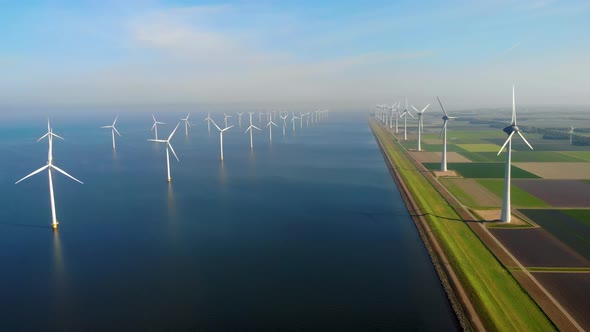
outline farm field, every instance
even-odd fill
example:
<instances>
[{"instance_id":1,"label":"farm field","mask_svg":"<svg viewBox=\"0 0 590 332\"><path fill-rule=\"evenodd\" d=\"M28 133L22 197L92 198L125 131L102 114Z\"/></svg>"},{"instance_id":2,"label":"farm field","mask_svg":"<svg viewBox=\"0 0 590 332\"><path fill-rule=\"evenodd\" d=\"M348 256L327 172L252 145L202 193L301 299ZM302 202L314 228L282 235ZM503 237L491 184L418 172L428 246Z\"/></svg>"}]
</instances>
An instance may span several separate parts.
<instances>
[{"instance_id":1,"label":"farm field","mask_svg":"<svg viewBox=\"0 0 590 332\"><path fill-rule=\"evenodd\" d=\"M590 223L587 218L590 214L590 210L569 210L547 209L522 209L521 212L534 221L561 241L569 246L586 258L590 259Z\"/></svg>"},{"instance_id":2,"label":"farm field","mask_svg":"<svg viewBox=\"0 0 590 332\"><path fill-rule=\"evenodd\" d=\"M499 197L480 185L475 179L457 178L442 178L438 180L461 202L468 207L477 208L482 208L497 207L501 205L501 201Z\"/></svg>"},{"instance_id":3,"label":"farm field","mask_svg":"<svg viewBox=\"0 0 590 332\"><path fill-rule=\"evenodd\" d=\"M415 151L410 153L415 159L421 163L430 162L440 162L442 157L442 152L431 152L423 151L419 152ZM460 154L456 152L447 152L447 161L450 162L472 162Z\"/></svg>"},{"instance_id":4,"label":"farm field","mask_svg":"<svg viewBox=\"0 0 590 332\"><path fill-rule=\"evenodd\" d=\"M448 163L448 169L456 171L466 178L504 178L505 164L503 163ZM532 173L528 172L513 165L511 168L512 176L514 178L538 178L538 176ZM430 170L436 170L440 167L440 163L424 163L423 165Z\"/></svg>"},{"instance_id":5,"label":"farm field","mask_svg":"<svg viewBox=\"0 0 590 332\"><path fill-rule=\"evenodd\" d=\"M464 150L468 152L498 152L501 146L493 144L485 143L481 143L483 144L457 144L457 146Z\"/></svg>"},{"instance_id":6,"label":"farm field","mask_svg":"<svg viewBox=\"0 0 590 332\"><path fill-rule=\"evenodd\" d=\"M539 198L534 196L530 194L524 190L514 185L515 179L511 185L511 198L512 206L516 208L523 207L548 207L551 206ZM494 194L500 199L502 198L504 187L504 179L478 179L477 182ZM521 181L527 181L526 179Z\"/></svg>"},{"instance_id":7,"label":"farm field","mask_svg":"<svg viewBox=\"0 0 590 332\"><path fill-rule=\"evenodd\" d=\"M590 179L590 163L578 162L557 162L553 163L535 162L521 162L512 164L539 177L546 179Z\"/></svg>"},{"instance_id":8,"label":"farm field","mask_svg":"<svg viewBox=\"0 0 590 332\"><path fill-rule=\"evenodd\" d=\"M512 185L517 187L540 199L554 207L586 207L590 208L590 184L579 180L553 180L531 179L524 180L520 179L516 179L512 181Z\"/></svg>"},{"instance_id":9,"label":"farm field","mask_svg":"<svg viewBox=\"0 0 590 332\"><path fill-rule=\"evenodd\" d=\"M489 228L490 232L503 243L518 260L526 267L590 267L590 261L571 248L563 243L551 233L541 228L516 229L506 228Z\"/></svg>"},{"instance_id":10,"label":"farm field","mask_svg":"<svg viewBox=\"0 0 590 332\"><path fill-rule=\"evenodd\" d=\"M587 291L582 291L590 289L590 273L551 273L537 272L533 274L554 296L582 326L590 326L590 315L588 315L588 308L590 308L590 298Z\"/></svg>"},{"instance_id":11,"label":"farm field","mask_svg":"<svg viewBox=\"0 0 590 332\"><path fill-rule=\"evenodd\" d=\"M559 153L566 155L580 159L584 160L585 161L590 162L590 151L563 151Z\"/></svg>"}]
</instances>

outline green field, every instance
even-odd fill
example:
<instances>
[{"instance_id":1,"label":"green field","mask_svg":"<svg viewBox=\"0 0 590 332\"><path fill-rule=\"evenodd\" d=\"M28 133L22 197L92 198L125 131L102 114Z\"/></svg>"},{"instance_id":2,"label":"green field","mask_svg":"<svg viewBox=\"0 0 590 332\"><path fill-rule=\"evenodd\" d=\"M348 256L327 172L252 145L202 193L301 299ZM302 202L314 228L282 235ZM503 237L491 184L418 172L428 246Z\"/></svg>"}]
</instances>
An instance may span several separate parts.
<instances>
[{"instance_id":1,"label":"green field","mask_svg":"<svg viewBox=\"0 0 590 332\"><path fill-rule=\"evenodd\" d=\"M584 160L558 152L544 151L513 151L512 156L512 162L583 162ZM459 153L474 162L504 162L506 158L505 152L497 155L498 150L494 152L461 152Z\"/></svg>"},{"instance_id":2,"label":"green field","mask_svg":"<svg viewBox=\"0 0 590 332\"><path fill-rule=\"evenodd\" d=\"M444 185L446 189L450 191L452 195L456 197L460 202L466 206L478 209L482 209L489 208L489 206L481 206L477 204L476 200L473 199L473 196L464 191L462 188L450 179L444 178L439 178L439 182Z\"/></svg>"},{"instance_id":3,"label":"green field","mask_svg":"<svg viewBox=\"0 0 590 332\"><path fill-rule=\"evenodd\" d=\"M395 143L392 136L371 122L375 133L383 144L385 151L395 163L400 175L410 190L412 195L423 211L427 213L425 217L434 235L439 241L467 292L480 314L486 329L490 330L513 331L523 331L527 330L542 331L554 331L552 324L510 274L496 259L473 232L466 223L455 221L460 218L455 211L444 199L420 172L415 172L416 168L407 158L400 145Z\"/></svg>"},{"instance_id":4,"label":"green field","mask_svg":"<svg viewBox=\"0 0 590 332\"><path fill-rule=\"evenodd\" d=\"M503 178L505 170L505 163L448 163L448 169L458 171L464 178ZM540 178L537 176L513 165L511 169L512 178ZM438 170L440 166L440 163L424 163L423 165L430 170Z\"/></svg>"},{"instance_id":5,"label":"green field","mask_svg":"<svg viewBox=\"0 0 590 332\"><path fill-rule=\"evenodd\" d=\"M547 209L524 209L519 210L528 217L532 219L544 229L550 232L561 241L569 246L588 259L590 259L590 210L569 210Z\"/></svg>"},{"instance_id":6,"label":"green field","mask_svg":"<svg viewBox=\"0 0 590 332\"><path fill-rule=\"evenodd\" d=\"M550 205L535 196L534 196L514 185L511 185L511 204L515 207L549 207ZM501 198L503 194L504 186L504 179L478 179L477 182L496 195Z\"/></svg>"},{"instance_id":7,"label":"green field","mask_svg":"<svg viewBox=\"0 0 590 332\"><path fill-rule=\"evenodd\" d=\"M498 152L501 146L500 146L493 144L485 143L481 143L483 144L457 144L457 147L458 146L464 150L470 152Z\"/></svg>"},{"instance_id":8,"label":"green field","mask_svg":"<svg viewBox=\"0 0 590 332\"><path fill-rule=\"evenodd\" d=\"M590 151L563 151L559 153L576 158L581 159L584 161L590 161Z\"/></svg>"}]
</instances>

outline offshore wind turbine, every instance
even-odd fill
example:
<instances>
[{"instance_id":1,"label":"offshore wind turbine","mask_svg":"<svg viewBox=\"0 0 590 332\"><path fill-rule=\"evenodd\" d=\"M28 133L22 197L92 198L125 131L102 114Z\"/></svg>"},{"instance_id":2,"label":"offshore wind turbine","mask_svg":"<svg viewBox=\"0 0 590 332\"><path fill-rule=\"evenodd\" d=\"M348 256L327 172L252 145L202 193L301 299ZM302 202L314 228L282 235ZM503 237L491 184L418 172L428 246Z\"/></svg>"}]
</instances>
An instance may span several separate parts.
<instances>
[{"instance_id":1,"label":"offshore wind turbine","mask_svg":"<svg viewBox=\"0 0 590 332\"><path fill-rule=\"evenodd\" d=\"M295 123L298 118L299 120L299 118L295 116L294 111L292 114L292 118L291 120L293 125L293 129L292 130L294 134L295 131Z\"/></svg>"},{"instance_id":2,"label":"offshore wind turbine","mask_svg":"<svg viewBox=\"0 0 590 332\"><path fill-rule=\"evenodd\" d=\"M152 127L150 129L155 131L155 139L159 139L158 138L157 126L160 124L165 124L165 123L157 121L155 118L155 117L152 113L152 117L154 122Z\"/></svg>"},{"instance_id":3,"label":"offshore wind turbine","mask_svg":"<svg viewBox=\"0 0 590 332\"><path fill-rule=\"evenodd\" d=\"M185 118L181 118L180 120L185 122L185 135L188 136L188 128L192 126L191 125L189 122L189 118L191 114L189 112Z\"/></svg>"},{"instance_id":4,"label":"offshore wind turbine","mask_svg":"<svg viewBox=\"0 0 590 332\"><path fill-rule=\"evenodd\" d=\"M301 113L300 111L300 127L302 130L303 126L303 118L305 115L305 113Z\"/></svg>"},{"instance_id":5,"label":"offshore wind turbine","mask_svg":"<svg viewBox=\"0 0 590 332\"><path fill-rule=\"evenodd\" d=\"M573 142L574 130L575 129L572 124L570 131L568 132L569 134L570 145L572 145Z\"/></svg>"},{"instance_id":6,"label":"offshore wind turbine","mask_svg":"<svg viewBox=\"0 0 590 332\"><path fill-rule=\"evenodd\" d=\"M224 112L223 115L224 113L224 121L226 129L228 127L228 123L227 119L232 116L228 115Z\"/></svg>"},{"instance_id":7,"label":"offshore wind turbine","mask_svg":"<svg viewBox=\"0 0 590 332\"><path fill-rule=\"evenodd\" d=\"M437 99L441 107L442 111L444 115L442 118L443 120L443 125L441 131L442 136L443 134L443 146L441 164L441 171L446 172L447 170L447 124L448 120L456 118L457 117L450 117L444 108L443 104L442 103L438 97L437 98Z\"/></svg>"},{"instance_id":8,"label":"offshore wind turbine","mask_svg":"<svg viewBox=\"0 0 590 332\"><path fill-rule=\"evenodd\" d=\"M221 129L213 120L213 123L220 133L220 151L221 161L225 160L224 159L223 148L223 133L233 127L233 125L228 127L226 127L223 129Z\"/></svg>"},{"instance_id":9,"label":"offshore wind turbine","mask_svg":"<svg viewBox=\"0 0 590 332\"><path fill-rule=\"evenodd\" d=\"M414 117L410 112L407 107L407 97L406 99L406 106L400 117L404 117L404 140L407 140L407 117L408 113L413 119Z\"/></svg>"},{"instance_id":10,"label":"offshore wind turbine","mask_svg":"<svg viewBox=\"0 0 590 332\"><path fill-rule=\"evenodd\" d=\"M48 170L49 187L50 195L50 200L52 219L52 227L54 230L57 229L58 222L56 216L55 202L53 185L52 176L52 170L58 171L63 174L77 182L83 185L83 183L55 165L53 165L52 148L53 137L59 138L63 140L63 138L53 133L48 119L48 132L36 141L39 141L46 137L48 138L48 160L46 165L34 171L16 182L14 183L16 184L46 169Z\"/></svg>"},{"instance_id":11,"label":"offshore wind turbine","mask_svg":"<svg viewBox=\"0 0 590 332\"><path fill-rule=\"evenodd\" d=\"M511 187L510 189L511 181L511 156L512 150L511 148L512 138L515 133L520 136L529 148L533 149L529 143L521 133L519 128L517 125L515 103L515 89L513 84L513 96L512 105L513 107L511 124L502 130L509 136L497 154L499 155L507 145L505 178L504 185L504 191L501 215L501 221L507 222L511 222Z\"/></svg>"},{"instance_id":12,"label":"offshore wind turbine","mask_svg":"<svg viewBox=\"0 0 590 332\"><path fill-rule=\"evenodd\" d=\"M202 121L207 121L208 128L208 132L210 135L210 124L212 120L210 116L210 112L209 111L207 117Z\"/></svg>"},{"instance_id":13,"label":"offshore wind turbine","mask_svg":"<svg viewBox=\"0 0 590 332\"><path fill-rule=\"evenodd\" d=\"M422 117L426 110L430 105L429 103L426 107L425 107L420 111L412 105L412 107L416 112L418 116L418 138L417 151L421 151L421 133L423 130L423 119Z\"/></svg>"},{"instance_id":14,"label":"offshore wind turbine","mask_svg":"<svg viewBox=\"0 0 590 332\"><path fill-rule=\"evenodd\" d=\"M254 114L253 112L249 112L249 114L250 126L246 129L245 133L248 133L246 132L250 131L250 146L252 150L253 148L253 129L256 129L260 131L261 129L257 127L252 124L252 115Z\"/></svg>"},{"instance_id":15,"label":"offshore wind turbine","mask_svg":"<svg viewBox=\"0 0 590 332\"><path fill-rule=\"evenodd\" d=\"M148 141L152 141L160 143L165 143L166 145L167 170L167 178L168 182L171 182L170 167L169 154L169 150L171 151L179 163L179 159L176 154L170 142L173 136L180 124L179 122L177 125L168 138L168 139L164 140L156 139L148 139Z\"/></svg>"},{"instance_id":16,"label":"offshore wind turbine","mask_svg":"<svg viewBox=\"0 0 590 332\"><path fill-rule=\"evenodd\" d=\"M240 112L235 112L238 114L239 118L239 128L243 127L241 125L241 117L242 119L243 111L242 113Z\"/></svg>"},{"instance_id":17,"label":"offshore wind turbine","mask_svg":"<svg viewBox=\"0 0 590 332\"><path fill-rule=\"evenodd\" d=\"M280 117L283 121L283 125L282 129L283 133L283 136L285 136L286 120L287 116L288 118L288 113L284 115L285 116L281 115L280 116Z\"/></svg>"},{"instance_id":18,"label":"offshore wind turbine","mask_svg":"<svg viewBox=\"0 0 590 332\"><path fill-rule=\"evenodd\" d=\"M103 126L100 128L110 128L112 132L112 142L113 150L116 150L115 137L115 131L120 137L121 135L116 128L115 125L118 119L118 114L111 126Z\"/></svg>"},{"instance_id":19,"label":"offshore wind turbine","mask_svg":"<svg viewBox=\"0 0 590 332\"><path fill-rule=\"evenodd\" d=\"M270 143L272 143L272 126L278 127L273 121L271 116L267 125L268 128L269 126Z\"/></svg>"}]
</instances>

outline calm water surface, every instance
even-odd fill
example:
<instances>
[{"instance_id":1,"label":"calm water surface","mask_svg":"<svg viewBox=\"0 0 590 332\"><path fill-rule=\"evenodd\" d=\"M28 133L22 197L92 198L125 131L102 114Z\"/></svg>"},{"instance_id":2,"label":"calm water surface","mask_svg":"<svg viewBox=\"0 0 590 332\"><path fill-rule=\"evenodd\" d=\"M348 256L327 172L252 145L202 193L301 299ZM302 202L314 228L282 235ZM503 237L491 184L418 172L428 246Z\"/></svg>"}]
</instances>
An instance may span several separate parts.
<instances>
[{"instance_id":1,"label":"calm water surface","mask_svg":"<svg viewBox=\"0 0 590 332\"><path fill-rule=\"evenodd\" d=\"M370 329L437 330L457 330L455 319L423 246L381 156L364 115L332 114L330 119L312 127L300 129L298 125L294 136L289 123L286 137L275 127L272 146L266 130L254 134L254 152L250 151L244 116L243 129L233 128L224 136L225 163L219 161L219 134L213 130L209 136L202 114L192 114L194 126L187 138L180 127L172 141L181 163L171 160L172 184L166 182L165 148L146 141L152 135L150 114L122 114L117 127L124 136L119 138L116 155L111 149L110 132L97 127L112 122L111 115L96 115L89 119L54 118L54 131L67 140L54 142L54 163L86 183L82 186L63 176L54 175L59 232L51 231L47 172L41 173L15 186L15 181L46 163L47 141L35 142L46 130L42 116L32 122L3 123L0 129L0 198L0 331L41 330L214 330L366 330ZM160 136L167 136L182 114L162 114Z\"/></svg>"}]
</instances>

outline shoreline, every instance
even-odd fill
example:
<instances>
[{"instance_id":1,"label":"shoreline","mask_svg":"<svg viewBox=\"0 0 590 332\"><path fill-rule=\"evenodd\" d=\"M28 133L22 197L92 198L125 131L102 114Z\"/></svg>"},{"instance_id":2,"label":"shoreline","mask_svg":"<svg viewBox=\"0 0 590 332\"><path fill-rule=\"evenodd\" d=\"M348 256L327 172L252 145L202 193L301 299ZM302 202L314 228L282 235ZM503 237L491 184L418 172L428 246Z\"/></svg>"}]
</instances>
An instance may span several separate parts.
<instances>
[{"instance_id":1,"label":"shoreline","mask_svg":"<svg viewBox=\"0 0 590 332\"><path fill-rule=\"evenodd\" d=\"M412 196L405 183L398 172L394 164L385 151L381 141L374 131L371 125L370 126L386 165L396 185L412 219L427 252L433 264L434 269L445 292L458 324L463 331L467 331L478 330L485 330L480 318L475 309L441 247L432 232L423 215L419 213L419 207Z\"/></svg>"}]
</instances>

